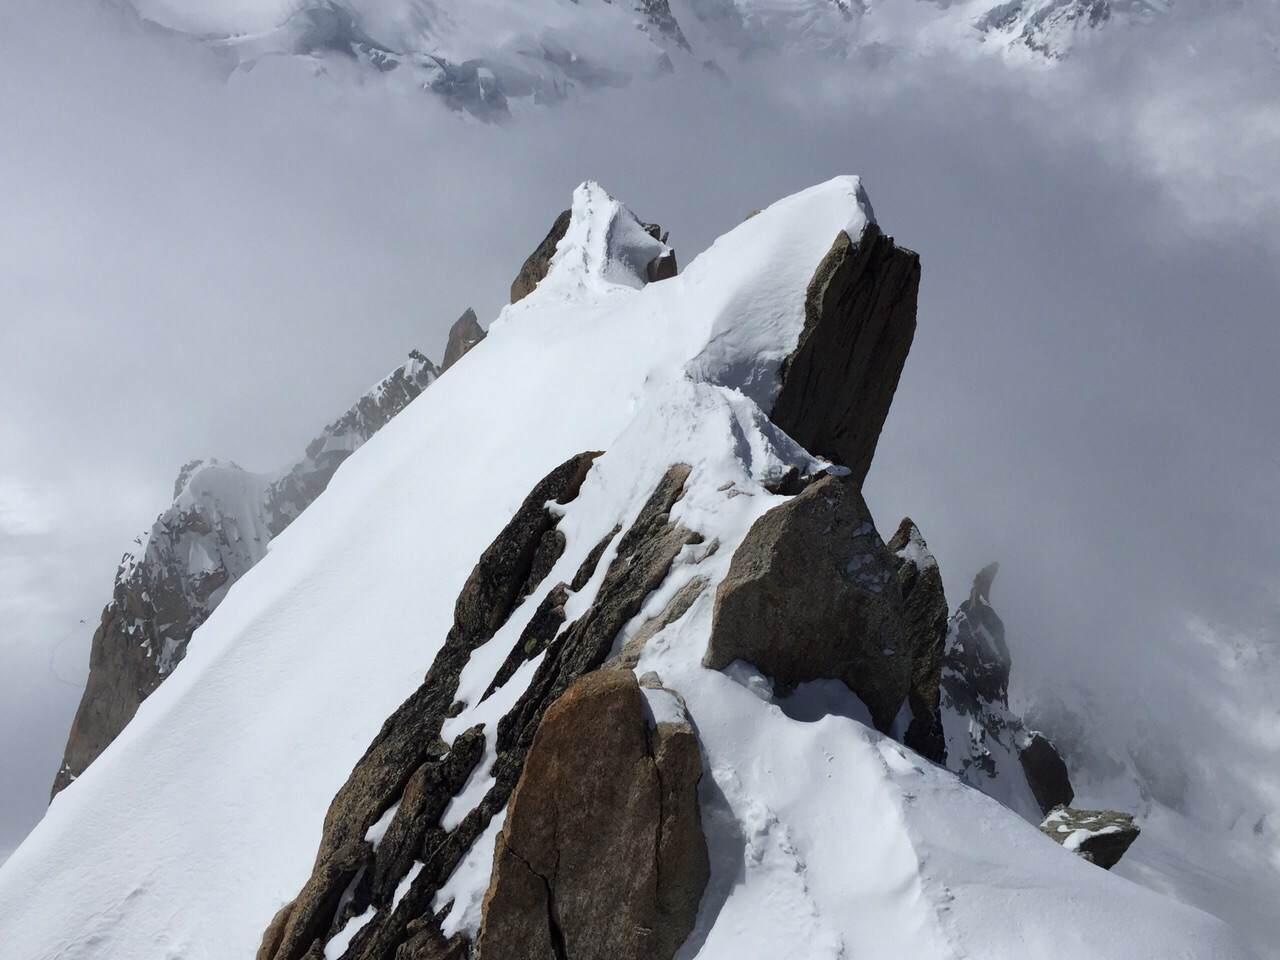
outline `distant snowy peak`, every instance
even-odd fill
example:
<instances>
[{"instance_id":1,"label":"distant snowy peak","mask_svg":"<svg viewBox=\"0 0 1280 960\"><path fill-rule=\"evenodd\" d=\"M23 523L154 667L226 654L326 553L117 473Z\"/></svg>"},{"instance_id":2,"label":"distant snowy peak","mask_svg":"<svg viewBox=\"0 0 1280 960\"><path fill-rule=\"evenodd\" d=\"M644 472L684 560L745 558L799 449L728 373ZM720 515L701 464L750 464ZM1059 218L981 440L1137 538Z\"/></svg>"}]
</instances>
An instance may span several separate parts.
<instances>
[{"instance_id":1,"label":"distant snowy peak","mask_svg":"<svg viewBox=\"0 0 1280 960\"><path fill-rule=\"evenodd\" d=\"M131 720L139 705L164 681L183 658L192 635L220 603L230 587L265 556L269 543L322 493L339 465L436 379L440 369L415 350L407 361L370 389L343 416L326 427L308 447L304 458L277 477L252 473L234 463L195 459L182 466L175 484L174 501L138 539L121 561L112 595L93 639L87 684L53 788L54 795L79 776Z\"/></svg>"},{"instance_id":2,"label":"distant snowy peak","mask_svg":"<svg viewBox=\"0 0 1280 960\"><path fill-rule=\"evenodd\" d=\"M971 52L985 48L1051 58L1063 57L1081 35L1111 23L1147 19L1167 12L1171 3L1160 0L1013 0L995 5L989 0L885 0L874 4L861 0L674 0L584 0L568 3L557 0L190 0L120 0L144 22L163 31L198 39L227 61L229 69L249 69L264 57L285 56L309 58L321 72L374 71L395 82L438 95L450 106L489 120L507 115L512 100L544 104L559 101L579 90L621 86L681 69L723 68L741 57L780 51L845 59L866 50L912 53L939 47Z\"/></svg>"},{"instance_id":3,"label":"distant snowy peak","mask_svg":"<svg viewBox=\"0 0 1280 960\"><path fill-rule=\"evenodd\" d=\"M1051 57L1060 57L1066 53L1082 32L1096 29L1114 21L1146 20L1168 12L1171 4L1160 0L1014 0L993 7L975 20L975 24L986 38L1013 47L1020 47Z\"/></svg>"}]
</instances>

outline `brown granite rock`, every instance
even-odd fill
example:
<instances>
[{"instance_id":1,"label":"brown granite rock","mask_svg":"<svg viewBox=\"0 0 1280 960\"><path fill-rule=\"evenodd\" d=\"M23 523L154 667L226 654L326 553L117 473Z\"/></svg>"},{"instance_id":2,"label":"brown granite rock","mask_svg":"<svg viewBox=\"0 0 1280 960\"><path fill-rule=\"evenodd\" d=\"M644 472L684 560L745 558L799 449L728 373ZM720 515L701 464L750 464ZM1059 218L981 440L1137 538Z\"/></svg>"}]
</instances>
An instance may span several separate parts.
<instances>
[{"instance_id":1,"label":"brown granite rock","mask_svg":"<svg viewBox=\"0 0 1280 960\"><path fill-rule=\"evenodd\" d=\"M447 370L471 349L485 338L486 332L480 325L474 310L469 307L464 313L452 326L449 333L441 369L442 373Z\"/></svg>"},{"instance_id":2,"label":"brown granite rock","mask_svg":"<svg viewBox=\"0 0 1280 960\"><path fill-rule=\"evenodd\" d=\"M849 467L858 485L865 478L914 336L920 268L918 254L896 246L874 223L869 223L856 243L842 231L815 273L806 294L804 327L795 352L781 365L781 388L770 414L771 420L809 451Z\"/></svg>"},{"instance_id":3,"label":"brown granite rock","mask_svg":"<svg viewBox=\"0 0 1280 960\"><path fill-rule=\"evenodd\" d=\"M550 500L565 504L575 498L598 452L587 452L571 458L539 482L474 568L455 603L455 621L422 685L390 716L329 807L313 873L295 899L272 924L257 955L259 960L302 960L317 942L322 945L348 918L337 911L343 894L359 873L365 885L346 900L348 912L371 904L385 906L399 881L422 851L450 798L463 786L483 753L483 735L477 728L458 736L450 749L439 737L441 726L453 702L459 677L473 650L492 637L532 585L539 549L557 519L545 506ZM370 827L394 804L398 809L377 852L364 838ZM365 955L390 958L400 938Z\"/></svg>"},{"instance_id":4,"label":"brown granite rock","mask_svg":"<svg viewBox=\"0 0 1280 960\"><path fill-rule=\"evenodd\" d=\"M718 589L705 666L719 670L741 658L772 678L775 692L783 695L801 683L818 679L840 679L866 704L877 727L888 731L909 691L911 676L911 650L905 628L903 600L896 573L896 561L881 541L854 477L827 476L762 516L748 531Z\"/></svg>"},{"instance_id":5,"label":"brown granite rock","mask_svg":"<svg viewBox=\"0 0 1280 960\"><path fill-rule=\"evenodd\" d=\"M946 762L945 739L940 709L941 672L947 634L949 612L939 567L918 528L909 518L904 518L887 548L897 561L897 573L904 601L906 632L911 651L911 684L908 697L912 718L904 737L904 743L931 761L941 764Z\"/></svg>"},{"instance_id":6,"label":"brown granite rock","mask_svg":"<svg viewBox=\"0 0 1280 960\"><path fill-rule=\"evenodd\" d=\"M571 210L565 210L557 217L550 231L524 263L511 286L511 303L515 303L527 296L547 274L551 260L561 239L566 235L571 218Z\"/></svg>"},{"instance_id":7,"label":"brown granite rock","mask_svg":"<svg viewBox=\"0 0 1280 960\"><path fill-rule=\"evenodd\" d=\"M545 712L495 846L494 866L477 947L477 960L670 960L692 930L710 871L706 843L701 830L696 788L703 770L696 736L689 721L652 723L646 716L645 697L632 671L598 670L579 679ZM659 690L652 695L674 698L670 692Z\"/></svg>"}]
</instances>

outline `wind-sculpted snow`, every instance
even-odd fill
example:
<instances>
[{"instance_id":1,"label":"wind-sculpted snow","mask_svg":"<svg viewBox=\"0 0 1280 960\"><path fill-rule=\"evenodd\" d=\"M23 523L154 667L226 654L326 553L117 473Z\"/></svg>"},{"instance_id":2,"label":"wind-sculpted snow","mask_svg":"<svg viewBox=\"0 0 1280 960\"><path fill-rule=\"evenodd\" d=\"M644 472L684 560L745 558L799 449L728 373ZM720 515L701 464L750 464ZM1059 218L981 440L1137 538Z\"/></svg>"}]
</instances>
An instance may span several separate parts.
<instances>
[{"instance_id":1,"label":"wind-sculpted snow","mask_svg":"<svg viewBox=\"0 0 1280 960\"><path fill-rule=\"evenodd\" d=\"M709 583L683 612L647 638L634 669L681 693L704 754L700 801L711 876L682 958L918 957L924 959L1246 958L1225 926L1082 862L1006 809L868 727L868 712L842 683L820 680L775 699L770 680L738 661L723 672L703 669L715 591L750 526L785 497L771 491L790 468L807 477L825 468L769 421L768 366L794 350L803 326L805 290L838 233L859 231L869 218L856 178L838 178L778 203L726 234L676 278L641 286L632 215L592 184L578 188L570 226L547 277L529 296L504 309L481 348L366 443L201 627L186 659L0 871L0 941L11 956L106 960L225 960L253 955L272 918L311 875L327 808L387 718L416 690L453 624L455 600L477 561L542 477L582 451L598 451L575 499L556 510L565 547L526 604L473 655L458 680L464 708L441 731L453 743L534 680L539 652L481 700L518 631L553 585L572 575L616 527L628 528L675 465L683 464L683 493L670 509L670 522L696 534L613 642L618 652L699 576ZM502 813L490 821L443 889L446 931L474 935ZM569 625L594 602L620 547L618 537L564 602ZM483 763L443 817L450 825L468 816L489 778Z\"/></svg>"}]
</instances>

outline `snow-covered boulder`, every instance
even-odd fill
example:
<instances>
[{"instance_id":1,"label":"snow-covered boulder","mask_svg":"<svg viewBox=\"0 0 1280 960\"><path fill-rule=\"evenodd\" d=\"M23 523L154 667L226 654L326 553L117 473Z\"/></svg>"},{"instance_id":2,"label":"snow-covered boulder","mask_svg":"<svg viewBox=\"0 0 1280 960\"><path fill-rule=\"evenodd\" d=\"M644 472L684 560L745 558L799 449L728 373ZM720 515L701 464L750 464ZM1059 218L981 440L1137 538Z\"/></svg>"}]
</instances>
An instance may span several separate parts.
<instances>
[{"instance_id":1,"label":"snow-covered boulder","mask_svg":"<svg viewBox=\"0 0 1280 960\"><path fill-rule=\"evenodd\" d=\"M1109 870L1116 865L1142 832L1130 814L1113 811L1084 810L1063 806L1053 810L1040 825L1041 831L1087 861Z\"/></svg>"}]
</instances>

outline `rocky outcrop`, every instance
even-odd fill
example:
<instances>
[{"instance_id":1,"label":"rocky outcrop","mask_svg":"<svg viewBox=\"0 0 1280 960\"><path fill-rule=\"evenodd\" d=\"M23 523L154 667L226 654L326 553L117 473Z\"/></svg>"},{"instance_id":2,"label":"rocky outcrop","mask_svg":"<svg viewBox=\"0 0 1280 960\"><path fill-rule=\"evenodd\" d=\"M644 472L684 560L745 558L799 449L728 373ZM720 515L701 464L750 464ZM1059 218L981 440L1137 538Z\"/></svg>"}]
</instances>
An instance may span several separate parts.
<instances>
[{"instance_id":1,"label":"rocky outcrop","mask_svg":"<svg viewBox=\"0 0 1280 960\"><path fill-rule=\"evenodd\" d=\"M476 960L583 960L607 957L617 960L670 960L692 930L709 874L707 846L701 827L696 790L703 768L697 738L677 696L660 688L643 692L631 670L598 670L579 679L547 711L539 727L495 845L494 864L477 946ZM646 706L646 696L666 700L664 712L657 713Z\"/></svg>"},{"instance_id":2,"label":"rocky outcrop","mask_svg":"<svg viewBox=\"0 0 1280 960\"><path fill-rule=\"evenodd\" d=\"M741 658L772 678L776 694L784 695L800 683L820 679L840 679L864 702L878 728L888 731L907 695L911 679L911 652L905 629L903 597L896 573L897 562L880 539L854 477L829 475L768 512L753 524L733 557L729 570L718 589L704 666L720 670Z\"/></svg>"},{"instance_id":3,"label":"rocky outcrop","mask_svg":"<svg viewBox=\"0 0 1280 960\"><path fill-rule=\"evenodd\" d=\"M67 786L113 741L147 698L183 659L191 635L215 609L232 585L265 555L269 541L283 531L326 487L340 464L428 386L439 375L436 366L415 350L408 361L379 383L311 443L299 463L277 478L249 473L234 464L197 460L184 464L176 481L174 502L136 542L119 566L111 600L105 608L92 642L88 680L69 735L63 762L52 786L52 796Z\"/></svg>"},{"instance_id":4,"label":"rocky outcrop","mask_svg":"<svg viewBox=\"0 0 1280 960\"><path fill-rule=\"evenodd\" d=\"M1137 839L1141 832L1132 815L1113 811L1097 811L1083 810L1062 806L1053 810L1040 825L1040 830L1066 848L1075 852L1084 859L1108 870L1114 867Z\"/></svg>"},{"instance_id":5,"label":"rocky outcrop","mask_svg":"<svg viewBox=\"0 0 1280 960\"><path fill-rule=\"evenodd\" d=\"M675 277L679 273L674 249L667 249L664 253L660 254L648 263L646 270L646 279L651 283ZM666 246L669 234L662 231L658 224L643 224L644 230L654 239Z\"/></svg>"},{"instance_id":6,"label":"rocky outcrop","mask_svg":"<svg viewBox=\"0 0 1280 960\"><path fill-rule=\"evenodd\" d=\"M1034 823L1057 806L1070 804L1074 796L1065 764L1050 741L1042 734L1030 729L1009 709L1008 690L1011 661L1003 624L988 600L998 565L993 563L978 574L969 597L950 620L944 656L941 685L941 702L948 766L975 787L996 798Z\"/></svg>"},{"instance_id":7,"label":"rocky outcrop","mask_svg":"<svg viewBox=\"0 0 1280 960\"><path fill-rule=\"evenodd\" d=\"M905 629L911 657L911 681L908 697L911 717L902 742L935 763L946 764L946 753L940 706L942 665L948 628L948 609L942 580L937 562L916 525L905 517L886 547L897 560L897 574L904 602Z\"/></svg>"},{"instance_id":8,"label":"rocky outcrop","mask_svg":"<svg viewBox=\"0 0 1280 960\"><path fill-rule=\"evenodd\" d=\"M809 451L848 467L859 486L867 473L914 336L920 268L918 254L897 246L871 221L855 243L842 231L817 269L806 292L804 325L797 347L781 366L781 386L769 418Z\"/></svg>"},{"instance_id":9,"label":"rocky outcrop","mask_svg":"<svg viewBox=\"0 0 1280 960\"><path fill-rule=\"evenodd\" d=\"M1071 784L1068 768L1054 745L1041 733L1032 731L1023 742L1018 752L1018 759L1027 782L1041 810L1052 809L1060 804L1069 803L1074 797L1074 790Z\"/></svg>"},{"instance_id":10,"label":"rocky outcrop","mask_svg":"<svg viewBox=\"0 0 1280 960\"><path fill-rule=\"evenodd\" d=\"M486 331L481 327L473 309L467 308L463 315L456 321L450 329L440 373L446 371L464 355L486 337Z\"/></svg>"},{"instance_id":11,"label":"rocky outcrop","mask_svg":"<svg viewBox=\"0 0 1280 960\"><path fill-rule=\"evenodd\" d=\"M667 471L629 528L612 533L592 549L572 579L541 589L568 545L548 502L566 505L575 499L597 453L584 453L566 462L541 481L478 562L457 600L454 623L420 688L391 715L330 806L313 872L296 899L280 911L263 937L258 960L301 960L318 956L353 916L365 918L341 956L351 960L404 960L450 956L468 946L445 937L432 905L435 895L495 815L504 809L522 775L545 714L577 680L605 664L624 625L638 614L646 598L665 581L676 555L702 537L669 518L691 469L678 463ZM507 656L493 674L482 702L510 681L526 661L541 658L512 705L489 732L469 721L472 705L457 700L460 675L475 649L494 638L518 606L541 595L537 608L509 643ZM486 777L491 786L460 820L447 826L443 814L471 777ZM672 730L666 741L659 735L648 754L660 772L670 760L683 769L690 747ZM567 593L600 584L581 616L565 625ZM460 730L450 745L441 738L446 717ZM610 548L616 551L602 578L592 576ZM534 782L541 764L526 790L531 797L544 790ZM671 851L672 864L685 863L686 851ZM654 888L664 897L673 889L664 882ZM660 793L675 811L680 800ZM489 955L502 956L504 948L493 946ZM549 930L545 908L537 917Z\"/></svg>"},{"instance_id":12,"label":"rocky outcrop","mask_svg":"<svg viewBox=\"0 0 1280 960\"><path fill-rule=\"evenodd\" d=\"M511 286L511 304L521 300L534 290L539 282L546 276L553 256L559 243L564 237L570 225L572 210L564 210L555 220L549 232L525 261Z\"/></svg>"}]
</instances>

